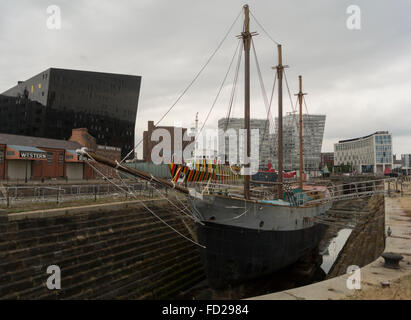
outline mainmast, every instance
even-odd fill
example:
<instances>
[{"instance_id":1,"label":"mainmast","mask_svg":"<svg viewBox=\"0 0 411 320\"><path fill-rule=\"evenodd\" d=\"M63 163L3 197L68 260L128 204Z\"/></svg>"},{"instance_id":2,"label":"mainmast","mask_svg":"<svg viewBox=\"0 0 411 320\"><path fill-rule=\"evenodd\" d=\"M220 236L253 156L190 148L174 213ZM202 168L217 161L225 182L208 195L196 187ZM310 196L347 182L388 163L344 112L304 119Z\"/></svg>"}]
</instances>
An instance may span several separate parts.
<instances>
[{"instance_id":1,"label":"mainmast","mask_svg":"<svg viewBox=\"0 0 411 320\"><path fill-rule=\"evenodd\" d=\"M277 69L278 85L278 183L279 181L278 190L278 198L281 199L283 198L283 119L282 104L283 100L282 95L282 87L283 71L284 67L282 64L282 48L280 44L278 44L278 64L276 68Z\"/></svg>"},{"instance_id":2,"label":"mainmast","mask_svg":"<svg viewBox=\"0 0 411 320\"><path fill-rule=\"evenodd\" d=\"M249 53L250 55L251 38L251 34L249 30L249 9L248 5L244 5L244 16L245 16L243 33L242 31L241 36L243 40L245 57L245 91L244 114L244 127L246 131L246 146L245 159L244 192L244 198L249 200L250 196L250 177L249 173L250 161L250 100L250 60Z\"/></svg>"},{"instance_id":3,"label":"mainmast","mask_svg":"<svg viewBox=\"0 0 411 320\"><path fill-rule=\"evenodd\" d=\"M299 105L299 186L302 191L303 188L303 116L302 112L303 96L305 95L302 91L302 77L300 74L299 79L299 91L298 95Z\"/></svg>"}]
</instances>

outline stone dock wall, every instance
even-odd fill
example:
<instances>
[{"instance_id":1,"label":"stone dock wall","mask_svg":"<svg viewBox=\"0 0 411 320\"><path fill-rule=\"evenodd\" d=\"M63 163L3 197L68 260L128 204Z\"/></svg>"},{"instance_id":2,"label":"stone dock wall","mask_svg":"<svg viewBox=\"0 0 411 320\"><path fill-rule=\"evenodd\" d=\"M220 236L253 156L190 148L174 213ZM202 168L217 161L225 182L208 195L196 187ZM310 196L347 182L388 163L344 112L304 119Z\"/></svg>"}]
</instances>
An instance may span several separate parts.
<instances>
[{"instance_id":1,"label":"stone dock wall","mask_svg":"<svg viewBox=\"0 0 411 320\"><path fill-rule=\"evenodd\" d=\"M140 202L128 202L22 213L7 214L0 211L0 299L157 299L171 297L205 278L197 246L179 235L160 221L139 203ZM174 210L166 200L145 201L146 205L165 221L187 237L192 238L192 234L189 229L193 227L192 220L183 216L181 212ZM51 265L58 265L61 271L61 290L50 290L45 286L48 278L47 269Z\"/></svg>"},{"instance_id":2,"label":"stone dock wall","mask_svg":"<svg viewBox=\"0 0 411 320\"><path fill-rule=\"evenodd\" d=\"M362 213L359 221L345 244L332 268L326 278L332 278L344 274L346 274L348 266L355 265L362 267L377 259L382 253L385 247L385 204L384 195L375 195L370 198L364 199L362 200L362 208L357 208L367 213Z\"/></svg>"}]
</instances>

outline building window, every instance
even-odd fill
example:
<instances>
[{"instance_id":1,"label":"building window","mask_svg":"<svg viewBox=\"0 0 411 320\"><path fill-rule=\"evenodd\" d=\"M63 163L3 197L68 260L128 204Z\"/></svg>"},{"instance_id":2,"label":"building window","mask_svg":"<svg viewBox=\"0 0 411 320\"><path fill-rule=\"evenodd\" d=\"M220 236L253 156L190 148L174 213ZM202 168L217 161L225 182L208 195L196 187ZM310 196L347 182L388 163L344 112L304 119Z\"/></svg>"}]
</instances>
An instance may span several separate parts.
<instances>
[{"instance_id":1,"label":"building window","mask_svg":"<svg viewBox=\"0 0 411 320\"><path fill-rule=\"evenodd\" d=\"M0 164L2 164L4 160L4 151L2 150L0 150Z\"/></svg>"},{"instance_id":2,"label":"building window","mask_svg":"<svg viewBox=\"0 0 411 320\"><path fill-rule=\"evenodd\" d=\"M63 165L64 159L64 154L63 153L59 153L58 157L58 161L59 165Z\"/></svg>"},{"instance_id":3,"label":"building window","mask_svg":"<svg viewBox=\"0 0 411 320\"><path fill-rule=\"evenodd\" d=\"M47 152L47 161L48 165L51 165L53 161L53 153L51 152Z\"/></svg>"}]
</instances>

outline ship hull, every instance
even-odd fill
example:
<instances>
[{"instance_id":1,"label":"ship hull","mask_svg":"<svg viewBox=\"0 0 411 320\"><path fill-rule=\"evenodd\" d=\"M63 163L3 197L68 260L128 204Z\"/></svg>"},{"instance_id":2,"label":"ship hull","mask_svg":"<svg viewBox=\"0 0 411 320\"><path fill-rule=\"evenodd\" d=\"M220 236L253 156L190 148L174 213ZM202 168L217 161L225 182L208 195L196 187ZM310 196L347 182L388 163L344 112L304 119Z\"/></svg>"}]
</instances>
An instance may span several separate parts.
<instances>
[{"instance_id":1,"label":"ship hull","mask_svg":"<svg viewBox=\"0 0 411 320\"><path fill-rule=\"evenodd\" d=\"M311 252L316 248L324 235L327 227L320 224L316 224L311 227L297 230L283 231L264 231L224 225L206 222L204 225L197 224L197 233L199 242L205 245L207 249L201 249L201 256L205 271L210 284L214 288L222 288L226 287L230 284L237 284L255 278L272 273L294 263Z\"/></svg>"},{"instance_id":2,"label":"ship hull","mask_svg":"<svg viewBox=\"0 0 411 320\"><path fill-rule=\"evenodd\" d=\"M316 248L323 237L327 227L321 224L316 223L314 218L328 210L331 204L308 207L300 207L280 206L214 196L208 196L201 199L191 199L190 203L202 223L196 223L198 242L205 247L201 249L201 256L205 271L211 287L218 289L272 273L294 263L311 252Z\"/></svg>"}]
</instances>

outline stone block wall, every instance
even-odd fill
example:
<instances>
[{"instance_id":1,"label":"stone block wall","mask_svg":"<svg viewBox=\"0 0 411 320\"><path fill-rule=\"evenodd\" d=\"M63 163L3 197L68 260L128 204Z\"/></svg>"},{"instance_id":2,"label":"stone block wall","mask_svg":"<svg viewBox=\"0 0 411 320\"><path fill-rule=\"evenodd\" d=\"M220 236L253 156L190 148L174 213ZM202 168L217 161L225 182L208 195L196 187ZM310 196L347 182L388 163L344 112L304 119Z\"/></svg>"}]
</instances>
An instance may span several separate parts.
<instances>
[{"instance_id":1,"label":"stone block wall","mask_svg":"<svg viewBox=\"0 0 411 320\"><path fill-rule=\"evenodd\" d=\"M379 257L385 249L385 206L384 195L375 195L370 198L364 200L363 209L361 209L368 213L362 215L359 221L345 244L332 268L327 276L327 278L335 277L346 273L348 266L355 265L362 267L370 263Z\"/></svg>"},{"instance_id":2,"label":"stone block wall","mask_svg":"<svg viewBox=\"0 0 411 320\"><path fill-rule=\"evenodd\" d=\"M197 246L180 236L156 218L137 201L114 204L98 205L79 208L57 209L41 212L9 214L0 213L0 299L154 299L171 297L205 278ZM188 228L192 224L192 220L182 216L181 212L172 210L166 200L145 202L155 213L181 233L191 238ZM46 286L47 279L51 276L46 271L49 265L58 265L61 271L61 290L49 290Z\"/></svg>"}]
</instances>

